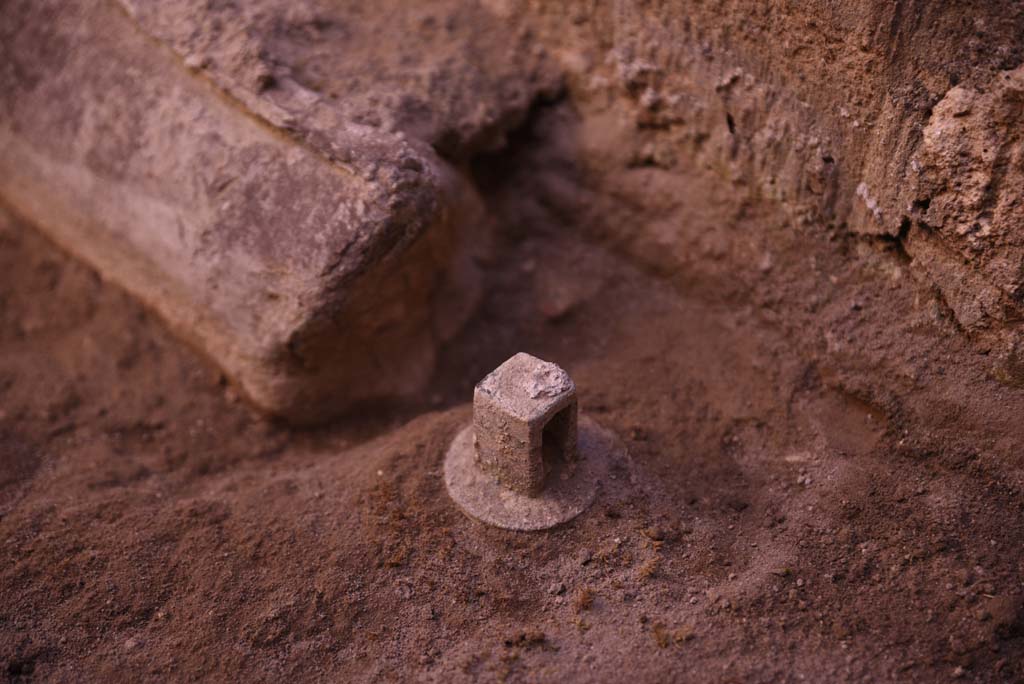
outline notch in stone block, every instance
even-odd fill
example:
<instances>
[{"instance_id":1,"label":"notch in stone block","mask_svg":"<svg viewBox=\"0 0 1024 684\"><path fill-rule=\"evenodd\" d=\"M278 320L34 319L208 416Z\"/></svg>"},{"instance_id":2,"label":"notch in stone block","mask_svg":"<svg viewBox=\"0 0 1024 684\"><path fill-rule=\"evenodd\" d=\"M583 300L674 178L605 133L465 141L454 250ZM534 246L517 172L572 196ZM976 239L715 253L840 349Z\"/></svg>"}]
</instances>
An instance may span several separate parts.
<instances>
[{"instance_id":1,"label":"notch in stone block","mask_svg":"<svg viewBox=\"0 0 1024 684\"><path fill-rule=\"evenodd\" d=\"M566 372L558 366L524 353L518 353L478 383L474 391L473 420L476 457L480 468L491 474L507 488L520 494L537 495L544 489L546 479L554 472L563 473L575 464L577 457L577 423L578 405L575 385Z\"/></svg>"},{"instance_id":2,"label":"notch in stone block","mask_svg":"<svg viewBox=\"0 0 1024 684\"><path fill-rule=\"evenodd\" d=\"M444 478L448 493L464 512L487 524L511 530L544 530L569 521L587 509L595 499L603 483L615 478L608 471L614 462L624 474L629 471L629 457L616 438L587 417L579 415L576 386L566 372L558 366L521 352L509 359L475 386L472 422L456 434L445 457Z\"/></svg>"}]
</instances>

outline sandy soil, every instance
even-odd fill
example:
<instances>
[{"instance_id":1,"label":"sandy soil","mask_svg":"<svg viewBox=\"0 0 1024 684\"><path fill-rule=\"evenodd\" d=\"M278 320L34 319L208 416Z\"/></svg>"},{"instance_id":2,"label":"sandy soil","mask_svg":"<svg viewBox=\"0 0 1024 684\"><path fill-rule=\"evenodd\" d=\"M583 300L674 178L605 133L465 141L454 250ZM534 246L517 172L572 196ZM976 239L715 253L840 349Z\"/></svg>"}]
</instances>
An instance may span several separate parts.
<instances>
[{"instance_id":1,"label":"sandy soil","mask_svg":"<svg viewBox=\"0 0 1024 684\"><path fill-rule=\"evenodd\" d=\"M477 317L446 351L431 391L415 403L366 406L324 429L296 431L266 421L244 405L215 369L179 343L128 297L61 253L16 218L4 218L0 230L0 662L10 680L230 679L619 681L627 671L635 681L929 681L958 677L982 682L1024 679L1024 511L1019 390L991 378L991 361L961 341L941 300L906 276L896 247L811 229L774 245L774 272L801 274L797 260L818 259L805 274L772 278L746 295L707 278L676 279L624 257L610 244L588 241L556 212L521 201L537 178L535 162L512 153L479 161L476 176L503 229L487 271L487 297ZM638 473L635 484L606 492L589 513L555 532L524 534L488 529L459 513L445 493L439 470L447 443L467 419L472 385L515 351L527 351L567 367L579 387L582 409L625 441Z\"/></svg>"},{"instance_id":2,"label":"sandy soil","mask_svg":"<svg viewBox=\"0 0 1024 684\"><path fill-rule=\"evenodd\" d=\"M630 681L643 682L1024 681L1024 340L1021 336L1020 158L1022 9L996 3L767 3L635 3L409 2L156 3L125 0L124 5L195 70L258 113L295 104L289 139L316 146L324 112L429 144L479 192L495 225L494 249L482 249L483 302L469 324L446 345L428 391L411 401L365 404L318 430L286 427L251 409L216 367L175 338L154 315L0 207L0 677L13 681ZM519 350L562 364L577 382L582 410L620 438L630 453L636 480L606 490L587 514L552 532L516 533L488 528L462 515L445 493L440 466L449 441L468 420L472 386ZM35 87L36 67L64 62L45 9L23 1L4 28L26 67L0 69L9 96ZM296 84L333 102L326 110L299 107Z\"/></svg>"}]
</instances>

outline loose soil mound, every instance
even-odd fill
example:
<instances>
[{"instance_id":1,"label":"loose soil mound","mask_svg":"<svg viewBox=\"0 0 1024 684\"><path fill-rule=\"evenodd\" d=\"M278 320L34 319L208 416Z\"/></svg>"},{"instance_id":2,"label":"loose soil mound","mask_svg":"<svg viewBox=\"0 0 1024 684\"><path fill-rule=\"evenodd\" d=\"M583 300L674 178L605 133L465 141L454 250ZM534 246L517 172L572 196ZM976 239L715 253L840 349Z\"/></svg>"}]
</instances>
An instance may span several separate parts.
<instances>
[{"instance_id":1,"label":"loose soil mound","mask_svg":"<svg viewBox=\"0 0 1024 684\"><path fill-rule=\"evenodd\" d=\"M628 671L639 681L930 680L952 676L1010 681L1023 677L1022 512L1019 392L977 377L971 362L949 363L948 324L925 300L892 319L864 326L873 344L850 342L865 355L882 353L896 368L887 391L908 387L898 404L878 404L851 390L849 362L808 361L762 307L717 302L712 292L682 290L570 235L544 231L500 246L481 313L447 354L429 395L414 405L369 406L328 429L299 432L268 423L241 404L215 371L175 342L143 310L15 220L3 223L0 288L0 468L0 658L10 679L321 678L335 680L615 680ZM603 497L586 515L552 533L524 534L488 529L462 515L445 494L440 470L446 444L467 419L470 387L487 370L520 348L566 365L579 386L584 411L622 436L640 473L635 487ZM863 315L873 300L843 304L847 316ZM912 284L902 279L899 300L913 302Z\"/></svg>"}]
</instances>

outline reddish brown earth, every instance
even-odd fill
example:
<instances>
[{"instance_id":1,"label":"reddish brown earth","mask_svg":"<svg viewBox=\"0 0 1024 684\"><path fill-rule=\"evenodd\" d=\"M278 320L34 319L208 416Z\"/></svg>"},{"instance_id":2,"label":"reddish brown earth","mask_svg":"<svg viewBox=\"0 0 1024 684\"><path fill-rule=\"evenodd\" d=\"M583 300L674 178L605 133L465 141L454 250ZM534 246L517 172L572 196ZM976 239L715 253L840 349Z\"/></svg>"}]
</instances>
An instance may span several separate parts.
<instances>
[{"instance_id":1,"label":"reddish brown earth","mask_svg":"<svg viewBox=\"0 0 1024 684\"><path fill-rule=\"evenodd\" d=\"M1024 628L1021 426L1022 394L986 377L987 360L957 343L950 320L925 289L894 275L885 292L875 292L879 268L901 268L894 250L845 239L822 269L841 282L842 294L824 287L815 314L830 332L802 354L791 337L800 320L778 320L769 302L803 294L778 284L752 301L723 298L718 288L674 285L557 225L538 220L526 235L506 227L498 259L488 265L487 299L473 323L448 350L430 393L413 405L371 405L320 431L294 431L267 422L240 403L215 370L174 340L129 298L56 250L21 221L10 219L2 228L0 395L2 444L0 656L9 679L225 679L438 680L619 680L625 671L644 681L927 681L958 676L985 682L1023 678ZM579 385L584 411L622 436L640 474L634 487L607 493L588 514L557 531L529 534L491 530L461 515L445 494L439 470L447 441L467 419L470 388L482 374L519 349L565 364ZM506 171L505 188L489 188L497 213L519 193L521 158L490 160ZM879 377L880 366L889 380L862 387L858 379ZM841 253L869 251L856 261Z\"/></svg>"},{"instance_id":2,"label":"reddish brown earth","mask_svg":"<svg viewBox=\"0 0 1024 684\"><path fill-rule=\"evenodd\" d=\"M257 13L252 33L227 32L244 50L171 16L174 46L210 52L209 78L255 75L271 99L288 72L331 93L348 88L357 120L380 106L395 116L375 124L418 134L474 185L495 225L494 247L480 250L483 302L465 328L443 347L428 391L414 400L364 404L317 430L288 427L250 409L226 378L129 296L47 242L29 222L0 210L0 675L14 681L188 680L465 681L1024 681L1024 372L1020 338L1021 79L1023 10L994 3L850 3L768 3L758 15L745 2L697 3L687 15L667 3L547 3L489 0L466 16L464 3L446 0L396 23L352 3L322 3L348 20ZM631 455L636 480L605 491L591 510L562 528L538 534L490 529L462 515L445 493L440 466L450 439L467 421L474 382L518 350L557 362L573 374L583 411L620 437ZM344 50L415 95L379 105ZM430 35L425 52L387 47L408 25ZM549 62L534 40L558 62L565 87L556 95L547 78ZM532 96L499 87L536 70Z\"/></svg>"}]
</instances>

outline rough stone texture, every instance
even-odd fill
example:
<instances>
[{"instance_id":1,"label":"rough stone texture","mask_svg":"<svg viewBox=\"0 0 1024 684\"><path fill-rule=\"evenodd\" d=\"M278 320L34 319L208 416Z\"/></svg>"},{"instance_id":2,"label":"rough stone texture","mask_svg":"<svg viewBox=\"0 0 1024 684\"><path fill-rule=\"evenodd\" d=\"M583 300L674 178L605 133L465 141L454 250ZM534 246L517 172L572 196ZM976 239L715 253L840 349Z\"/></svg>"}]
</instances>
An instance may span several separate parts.
<instances>
[{"instance_id":1,"label":"rough stone texture","mask_svg":"<svg viewBox=\"0 0 1024 684\"><path fill-rule=\"evenodd\" d=\"M487 5L510 20L525 16L565 69L567 90L575 111L538 123L559 140L545 161L552 170L536 183L539 205L553 205L560 216L582 215L579 224L647 265L682 281L719 278L725 296L745 296L779 262L779 231L817 240L821 225L833 233L894 244L912 264L911 272L937 289L963 329L987 347L1015 345L1024 258L1019 229L1024 192L1021 168L1021 64L1024 59L1024 6L1018 3L849 2L775 2L752 5L742 0L681 5L671 2L551 3L529 0L491 0ZM733 225L751 219L753 231L734 231Z\"/></svg>"},{"instance_id":2,"label":"rough stone texture","mask_svg":"<svg viewBox=\"0 0 1024 684\"><path fill-rule=\"evenodd\" d=\"M57 242L142 299L215 360L258 406L302 422L332 416L361 400L411 395L423 389L431 373L438 344L458 331L480 295L474 253L485 243L486 223L473 190L427 143L469 150L495 143L535 96L533 78L502 77L492 83L473 58L474 50L421 12L421 33L438 33L434 42L453 41L437 68L414 68L392 48L401 31L382 37L359 33L395 61L379 66L352 54L352 72L340 75L332 69L339 43L337 15L291 11L284 3L246 4L245 14L203 3L129 3L129 8L159 35L164 13L170 13L174 28L203 41L203 58L176 54L148 35L114 2L8 2L0 32L0 194L20 213L39 223ZM436 81L469 88L444 76L469 66L476 94L491 85L492 101L502 100L501 118L474 99L415 116ZM330 92L320 95L310 81L320 69L331 73ZM393 122L367 121L370 111L396 113ZM226 95L195 71L206 69ZM519 72L520 62L509 60L507 69Z\"/></svg>"},{"instance_id":3,"label":"rough stone texture","mask_svg":"<svg viewBox=\"0 0 1024 684\"><path fill-rule=\"evenodd\" d=\"M1024 67L1002 72L981 90L967 85L952 87L934 107L922 137L921 148L911 163L916 172L913 198L910 208L916 226L906 250L924 272L941 289L961 325L972 331L993 324L1003 327L1024 314L1024 164Z\"/></svg>"},{"instance_id":4,"label":"rough stone texture","mask_svg":"<svg viewBox=\"0 0 1024 684\"><path fill-rule=\"evenodd\" d=\"M525 353L517 353L476 385L473 400L473 418L474 440L478 460L482 469L496 477L506 487L521 494L536 495L543 490L550 465L545 462L553 457L570 464L576 461L578 406L575 386L566 372L555 364L543 361Z\"/></svg>"},{"instance_id":5,"label":"rough stone texture","mask_svg":"<svg viewBox=\"0 0 1024 684\"><path fill-rule=\"evenodd\" d=\"M499 19L479 4L462 0L433 0L411 3L401 0L386 0L370 4L357 0L313 0L298 3L285 0L258 0L241 3L214 3L198 0L169 3L156 0L118 0L148 33L172 46L189 66L206 75L261 116L331 154L345 154L336 143L336 127L356 124L384 135L423 140L454 161L504 145L506 131L520 124L537 96L551 97L560 87L560 71L525 28ZM372 163L379 152L371 149L365 159Z\"/></svg>"}]
</instances>

